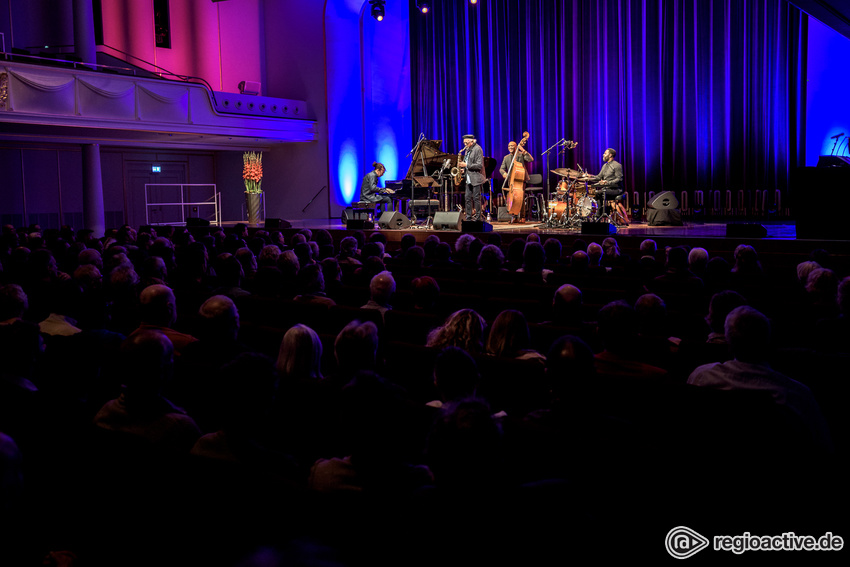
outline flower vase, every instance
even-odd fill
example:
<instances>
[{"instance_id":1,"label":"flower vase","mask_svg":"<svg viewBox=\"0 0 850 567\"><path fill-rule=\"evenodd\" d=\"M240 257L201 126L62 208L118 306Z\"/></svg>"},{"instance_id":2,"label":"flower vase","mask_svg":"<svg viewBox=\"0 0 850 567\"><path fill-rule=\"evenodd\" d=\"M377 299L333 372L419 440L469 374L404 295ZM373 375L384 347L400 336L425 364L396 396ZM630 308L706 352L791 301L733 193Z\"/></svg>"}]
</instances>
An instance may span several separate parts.
<instances>
[{"instance_id":1,"label":"flower vase","mask_svg":"<svg viewBox=\"0 0 850 567\"><path fill-rule=\"evenodd\" d=\"M245 192L246 200L246 205L248 221L248 224L253 225L257 225L259 222L260 213L262 204L262 193L251 193Z\"/></svg>"}]
</instances>

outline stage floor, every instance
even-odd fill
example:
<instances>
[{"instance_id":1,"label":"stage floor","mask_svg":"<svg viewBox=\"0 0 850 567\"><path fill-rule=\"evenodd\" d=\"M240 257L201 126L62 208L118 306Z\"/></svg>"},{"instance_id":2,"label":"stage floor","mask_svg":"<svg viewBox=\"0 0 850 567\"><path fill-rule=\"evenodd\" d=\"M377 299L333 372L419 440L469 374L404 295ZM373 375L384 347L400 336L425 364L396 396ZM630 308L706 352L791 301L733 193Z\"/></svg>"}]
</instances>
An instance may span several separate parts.
<instances>
[{"instance_id":1,"label":"stage floor","mask_svg":"<svg viewBox=\"0 0 850 567\"><path fill-rule=\"evenodd\" d=\"M766 238L777 240L796 240L796 227L793 221L740 221L686 222L681 226L650 226L645 223L631 223L628 227L618 227L616 234L624 236L639 237L727 238L727 224L759 224L765 227L767 233ZM540 234L573 235L582 234L580 229L542 228L539 223L529 222L522 224L511 224L504 222L493 222L493 231L509 234L527 234L534 231ZM302 228L336 230L346 230L345 225L338 219L303 219L290 221L294 229ZM386 230L394 233L417 232L433 232L422 224L418 224L406 229ZM235 222L223 222L223 226L234 226ZM442 233L452 231L432 231Z\"/></svg>"}]
</instances>

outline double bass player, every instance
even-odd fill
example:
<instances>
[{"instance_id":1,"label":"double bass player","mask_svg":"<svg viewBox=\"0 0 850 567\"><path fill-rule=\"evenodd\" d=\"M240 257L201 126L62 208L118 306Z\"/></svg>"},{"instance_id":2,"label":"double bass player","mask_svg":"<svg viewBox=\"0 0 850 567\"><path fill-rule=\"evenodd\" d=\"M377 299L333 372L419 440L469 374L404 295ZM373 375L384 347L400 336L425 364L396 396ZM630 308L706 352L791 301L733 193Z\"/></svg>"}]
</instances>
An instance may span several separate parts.
<instances>
[{"instance_id":1,"label":"double bass player","mask_svg":"<svg viewBox=\"0 0 850 567\"><path fill-rule=\"evenodd\" d=\"M520 145L519 147L516 142L512 141L508 145L508 154L504 156L500 169L500 173L504 179L508 180L516 166L515 162L528 163L534 160L533 156ZM525 201L523 198L522 208L519 215L511 215L511 223L518 222L525 222ZM523 191L527 184L527 177L522 182ZM516 156L516 160L514 160L514 154L519 150Z\"/></svg>"}]
</instances>

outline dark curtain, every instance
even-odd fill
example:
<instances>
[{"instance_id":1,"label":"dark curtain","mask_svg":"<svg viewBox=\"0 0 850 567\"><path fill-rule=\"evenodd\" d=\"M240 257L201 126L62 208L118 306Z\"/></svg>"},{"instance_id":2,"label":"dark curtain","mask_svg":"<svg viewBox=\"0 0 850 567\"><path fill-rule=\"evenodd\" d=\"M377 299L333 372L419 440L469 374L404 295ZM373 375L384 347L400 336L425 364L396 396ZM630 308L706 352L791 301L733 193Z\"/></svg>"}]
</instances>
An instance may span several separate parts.
<instances>
[{"instance_id":1,"label":"dark curtain","mask_svg":"<svg viewBox=\"0 0 850 567\"><path fill-rule=\"evenodd\" d=\"M411 7L412 104L414 133L443 141L444 152L457 152L464 133L475 133L486 154L501 160L508 142L530 132L529 149L536 160L531 172L545 173L542 152L562 137L580 143L576 149L549 155L548 168L582 166L597 173L605 147L614 147L624 167L628 192L663 191L786 189L790 170L796 166L803 148L799 107L804 90L805 14L784 0L485 0L471 6L466 0L433 0L431 13L424 16Z\"/></svg>"}]
</instances>

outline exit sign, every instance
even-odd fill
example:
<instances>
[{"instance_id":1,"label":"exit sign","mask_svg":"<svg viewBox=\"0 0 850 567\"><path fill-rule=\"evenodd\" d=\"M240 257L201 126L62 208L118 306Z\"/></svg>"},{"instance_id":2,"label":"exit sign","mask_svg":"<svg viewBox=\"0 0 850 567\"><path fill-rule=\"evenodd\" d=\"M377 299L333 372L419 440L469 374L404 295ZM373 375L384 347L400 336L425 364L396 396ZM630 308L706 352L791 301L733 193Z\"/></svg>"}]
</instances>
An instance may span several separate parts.
<instances>
[{"instance_id":1,"label":"exit sign","mask_svg":"<svg viewBox=\"0 0 850 567\"><path fill-rule=\"evenodd\" d=\"M157 165L152 165L152 167L151 171L154 173L160 173L161 171L161 166Z\"/></svg>"}]
</instances>

